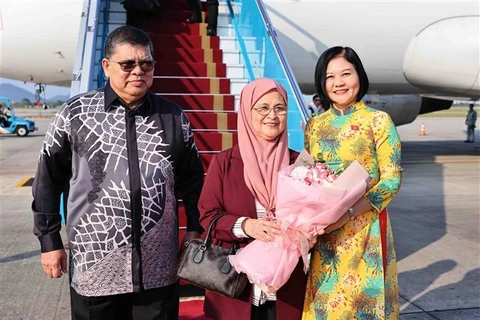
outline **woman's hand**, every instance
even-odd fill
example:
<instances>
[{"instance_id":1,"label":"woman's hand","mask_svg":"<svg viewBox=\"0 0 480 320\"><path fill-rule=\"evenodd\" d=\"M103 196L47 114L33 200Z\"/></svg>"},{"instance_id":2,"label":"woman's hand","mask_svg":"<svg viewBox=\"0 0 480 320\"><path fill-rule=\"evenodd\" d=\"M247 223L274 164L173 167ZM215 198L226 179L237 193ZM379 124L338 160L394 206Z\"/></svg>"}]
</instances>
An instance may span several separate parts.
<instances>
[{"instance_id":1,"label":"woman's hand","mask_svg":"<svg viewBox=\"0 0 480 320\"><path fill-rule=\"evenodd\" d=\"M324 233L327 234L332 232L340 228L345 225L349 220L350 222L350 216L348 212L346 212L334 223L330 225L324 229Z\"/></svg>"},{"instance_id":2,"label":"woman's hand","mask_svg":"<svg viewBox=\"0 0 480 320\"><path fill-rule=\"evenodd\" d=\"M311 249L312 249L316 243L317 241L317 235L313 235L301 229L297 229L297 231L303 235L303 236L307 238L310 250Z\"/></svg>"},{"instance_id":3,"label":"woman's hand","mask_svg":"<svg viewBox=\"0 0 480 320\"><path fill-rule=\"evenodd\" d=\"M256 239L268 242L273 241L275 237L281 234L281 228L277 221L273 220L268 221L250 218L243 221L242 226L243 231L250 237Z\"/></svg>"}]
</instances>

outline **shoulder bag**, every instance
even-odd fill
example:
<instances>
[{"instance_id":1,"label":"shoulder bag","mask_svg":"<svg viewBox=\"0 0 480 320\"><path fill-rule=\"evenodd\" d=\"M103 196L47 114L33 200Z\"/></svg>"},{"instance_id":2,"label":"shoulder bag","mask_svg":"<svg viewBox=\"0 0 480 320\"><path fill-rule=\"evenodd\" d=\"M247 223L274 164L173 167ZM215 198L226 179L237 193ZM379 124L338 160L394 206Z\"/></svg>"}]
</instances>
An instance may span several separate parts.
<instances>
[{"instance_id":1,"label":"shoulder bag","mask_svg":"<svg viewBox=\"0 0 480 320\"><path fill-rule=\"evenodd\" d=\"M248 281L246 274L242 273L237 273L228 260L229 255L235 254L238 244L234 242L229 250L220 246L211 244L212 230L216 222L223 214L212 219L208 229L206 237L204 241L200 239L193 239L188 243L181 258L178 273L178 277L195 285L231 298L237 298L243 291Z\"/></svg>"}]
</instances>

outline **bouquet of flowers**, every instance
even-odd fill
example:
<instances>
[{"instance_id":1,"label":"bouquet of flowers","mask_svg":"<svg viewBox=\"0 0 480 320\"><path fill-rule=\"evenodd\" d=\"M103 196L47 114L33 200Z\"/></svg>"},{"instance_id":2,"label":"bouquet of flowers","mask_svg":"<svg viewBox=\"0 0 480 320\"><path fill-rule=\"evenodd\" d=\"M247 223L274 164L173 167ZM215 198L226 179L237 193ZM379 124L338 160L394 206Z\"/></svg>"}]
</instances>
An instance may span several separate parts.
<instances>
[{"instance_id":1,"label":"bouquet of flowers","mask_svg":"<svg viewBox=\"0 0 480 320\"><path fill-rule=\"evenodd\" d=\"M301 229L313 235L321 234L324 228L335 222L365 193L369 176L363 167L356 161L352 163L340 174L332 172L323 163L315 163L313 158L304 149L293 165L282 169L279 173L276 200L276 218L282 226L282 235L276 237L273 242L267 242L255 240L228 258L236 271L246 273L251 283L257 284L265 293L274 293L286 283L297 264L300 256L302 257L306 272L308 267L308 240L295 229Z\"/></svg>"}]
</instances>

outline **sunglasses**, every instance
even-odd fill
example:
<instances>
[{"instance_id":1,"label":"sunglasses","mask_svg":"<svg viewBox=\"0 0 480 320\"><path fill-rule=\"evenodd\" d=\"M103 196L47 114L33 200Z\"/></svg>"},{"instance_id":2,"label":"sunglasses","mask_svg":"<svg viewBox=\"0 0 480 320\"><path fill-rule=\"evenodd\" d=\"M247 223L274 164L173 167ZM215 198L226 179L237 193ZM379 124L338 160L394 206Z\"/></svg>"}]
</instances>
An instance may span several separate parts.
<instances>
[{"instance_id":1,"label":"sunglasses","mask_svg":"<svg viewBox=\"0 0 480 320\"><path fill-rule=\"evenodd\" d=\"M155 65L155 61L153 60L146 60L138 61L138 62L133 60L117 61L111 60L113 59L108 59L108 60L116 63L120 66L121 70L125 72L129 72L133 71L136 67L138 65L139 65L142 71L145 72L149 72L153 70Z\"/></svg>"}]
</instances>

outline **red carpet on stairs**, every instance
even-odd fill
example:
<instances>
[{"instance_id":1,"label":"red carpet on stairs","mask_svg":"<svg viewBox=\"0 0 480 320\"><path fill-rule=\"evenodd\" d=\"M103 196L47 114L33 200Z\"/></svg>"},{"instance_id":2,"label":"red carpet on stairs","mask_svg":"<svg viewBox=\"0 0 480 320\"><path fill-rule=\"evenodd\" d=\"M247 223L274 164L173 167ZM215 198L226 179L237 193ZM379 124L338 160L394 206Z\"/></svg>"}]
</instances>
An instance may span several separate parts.
<instances>
[{"instance_id":1,"label":"red carpet on stairs","mask_svg":"<svg viewBox=\"0 0 480 320\"><path fill-rule=\"evenodd\" d=\"M181 301L180 303L180 307L179 320L210 320L212 319L205 316L204 317L203 310L203 300L191 300L187 301Z\"/></svg>"},{"instance_id":2,"label":"red carpet on stairs","mask_svg":"<svg viewBox=\"0 0 480 320\"><path fill-rule=\"evenodd\" d=\"M157 13L146 25L146 29L152 40L154 47L156 65L152 90L179 105L184 109L192 124L194 131L194 137L201 156L203 167L207 170L209 162L214 154L220 151L231 147L237 143L236 124L236 114L234 110L234 96L230 92L230 79L226 78L226 66L223 62L223 53L220 47L220 39L216 36L212 37L206 36L206 24L188 24L184 22L190 15L186 0L161 0L161 8ZM203 300L190 300L180 302L180 320L209 320L203 314ZM179 240L184 236L186 221L183 204L179 201ZM205 20L205 4L202 3L203 8L202 16Z\"/></svg>"}]
</instances>

